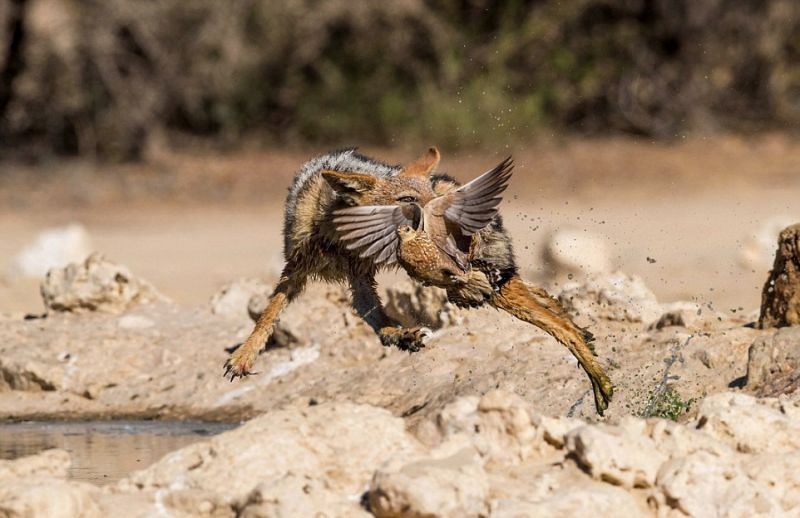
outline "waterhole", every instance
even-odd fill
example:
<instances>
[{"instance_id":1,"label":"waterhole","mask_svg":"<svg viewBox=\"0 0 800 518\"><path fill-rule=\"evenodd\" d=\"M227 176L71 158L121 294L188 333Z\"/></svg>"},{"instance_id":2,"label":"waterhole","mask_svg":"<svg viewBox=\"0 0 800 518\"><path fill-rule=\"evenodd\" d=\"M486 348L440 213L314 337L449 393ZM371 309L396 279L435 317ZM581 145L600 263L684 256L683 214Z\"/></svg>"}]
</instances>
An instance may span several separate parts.
<instances>
[{"instance_id":1,"label":"waterhole","mask_svg":"<svg viewBox=\"0 0 800 518\"><path fill-rule=\"evenodd\" d=\"M25 422L0 424L0 459L14 459L38 453L51 448L64 449L70 453L72 460L69 475L71 479L86 481L101 485L114 482L137 470L145 468L168 453L187 445L236 427L232 424L197 422L141 421L92 421L88 422Z\"/></svg>"}]
</instances>

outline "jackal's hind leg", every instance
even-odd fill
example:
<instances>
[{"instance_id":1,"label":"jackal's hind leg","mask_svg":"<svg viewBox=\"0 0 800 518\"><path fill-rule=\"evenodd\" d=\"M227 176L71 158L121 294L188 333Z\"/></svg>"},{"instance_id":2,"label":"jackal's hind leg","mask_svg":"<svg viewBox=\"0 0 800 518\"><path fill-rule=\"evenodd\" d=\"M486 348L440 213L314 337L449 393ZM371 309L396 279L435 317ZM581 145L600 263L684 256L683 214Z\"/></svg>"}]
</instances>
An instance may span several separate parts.
<instances>
[{"instance_id":1,"label":"jackal's hind leg","mask_svg":"<svg viewBox=\"0 0 800 518\"><path fill-rule=\"evenodd\" d=\"M416 352L425 346L425 340L430 336L431 332L428 328L422 327L404 328L386 315L377 292L375 277L352 274L350 278L353 308L378 335L383 346L393 346L405 351Z\"/></svg>"},{"instance_id":2,"label":"jackal's hind leg","mask_svg":"<svg viewBox=\"0 0 800 518\"><path fill-rule=\"evenodd\" d=\"M225 364L225 377L230 376L231 382L237 377L242 378L252 373L251 369L259 353L273 332L274 324L280 313L303 289L307 276L296 271L289 263L284 269L279 282L271 296L268 304L259 317L252 332L245 342L233 352Z\"/></svg>"},{"instance_id":3,"label":"jackal's hind leg","mask_svg":"<svg viewBox=\"0 0 800 518\"><path fill-rule=\"evenodd\" d=\"M592 335L575 325L557 301L553 299L542 290L526 285L522 279L515 275L503 285L500 291L490 300L490 304L509 313L519 319L539 327L567 347L576 358L591 380L597 413L602 415L613 395L613 386L609 378L594 357L593 352L587 343L587 337Z\"/></svg>"}]
</instances>

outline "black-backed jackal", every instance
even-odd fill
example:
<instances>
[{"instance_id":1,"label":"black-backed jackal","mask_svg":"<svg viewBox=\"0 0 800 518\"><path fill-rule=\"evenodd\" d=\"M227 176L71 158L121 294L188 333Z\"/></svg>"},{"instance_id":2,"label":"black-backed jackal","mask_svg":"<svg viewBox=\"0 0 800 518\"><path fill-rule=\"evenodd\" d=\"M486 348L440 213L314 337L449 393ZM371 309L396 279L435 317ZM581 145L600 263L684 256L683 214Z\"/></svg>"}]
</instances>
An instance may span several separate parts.
<instances>
[{"instance_id":1,"label":"black-backed jackal","mask_svg":"<svg viewBox=\"0 0 800 518\"><path fill-rule=\"evenodd\" d=\"M459 184L451 177L434 173L440 157L437 149L431 148L417 160L404 166L392 166L361 155L352 149L329 153L308 161L295 177L286 200L284 228L284 245L285 267L267 306L256 323L253 332L226 362L226 374L232 379L248 375L258 354L272 333L273 325L282 310L301 292L309 278L348 283L351 290L353 307L378 335L383 344L414 352L423 346L428 331L421 327L404 328L385 314L377 290L375 275L381 266L371 257L361 257L358 251L348 249L336 229L334 212L347 207L370 205L396 205L413 204L424 207L432 199L455 190ZM458 305L471 307L489 304L544 330L568 348L591 379L597 412L603 414L613 393L612 383L596 361L587 343L589 334L575 325L557 302L543 290L529 285L519 277L513 254L511 241L498 214L488 226L473 235L473 251L470 258L471 268L484 272L492 287L479 300L462 298L457 291L448 291L449 298Z\"/></svg>"}]
</instances>

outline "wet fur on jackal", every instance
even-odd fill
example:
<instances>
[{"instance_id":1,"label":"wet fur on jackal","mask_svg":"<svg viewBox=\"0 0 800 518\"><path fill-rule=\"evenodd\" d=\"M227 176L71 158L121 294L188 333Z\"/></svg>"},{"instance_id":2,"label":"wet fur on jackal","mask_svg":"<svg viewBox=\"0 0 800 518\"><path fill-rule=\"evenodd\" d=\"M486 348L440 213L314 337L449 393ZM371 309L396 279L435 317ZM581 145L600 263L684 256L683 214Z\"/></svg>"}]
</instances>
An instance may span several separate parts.
<instances>
[{"instance_id":1,"label":"wet fur on jackal","mask_svg":"<svg viewBox=\"0 0 800 518\"><path fill-rule=\"evenodd\" d=\"M306 163L295 177L286 200L284 227L284 254L286 262L280 279L267 306L257 321L253 331L243 345L233 352L225 365L225 374L232 379L248 375L259 352L265 345L282 310L301 293L309 279L348 283L351 291L353 308L379 336L382 344L413 352L423 347L429 331L421 327L404 328L385 314L377 291L376 274L381 267L370 257L361 257L358 250L350 250L340 239L334 223L334 212L349 207L371 205L395 205L412 204L423 206L434 198L455 190L459 185L453 178L434 172L441 156L436 148L431 148L418 159L404 166L386 164L362 155L351 149L327 153ZM483 272L492 286L479 298L464 298L456 290L448 290L448 296L456 305L474 307L489 304L544 330L570 350L591 379L597 412L602 415L614 391L610 380L595 359L587 341L591 335L575 325L557 301L541 289L528 285L519 277L510 239L498 214L487 227L472 236L471 268Z\"/></svg>"}]
</instances>

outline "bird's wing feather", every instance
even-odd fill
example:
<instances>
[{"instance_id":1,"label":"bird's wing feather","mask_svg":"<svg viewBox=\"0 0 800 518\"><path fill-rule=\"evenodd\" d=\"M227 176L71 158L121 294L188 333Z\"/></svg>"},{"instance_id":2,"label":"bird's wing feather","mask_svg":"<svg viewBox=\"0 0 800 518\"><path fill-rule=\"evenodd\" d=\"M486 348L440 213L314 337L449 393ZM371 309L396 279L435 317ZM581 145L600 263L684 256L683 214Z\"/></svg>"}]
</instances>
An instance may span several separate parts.
<instances>
[{"instance_id":1,"label":"bird's wing feather","mask_svg":"<svg viewBox=\"0 0 800 518\"><path fill-rule=\"evenodd\" d=\"M386 206L367 206L351 207L334 211L334 222L341 241L345 242L345 247L350 250L360 249L359 256L363 258L372 257L376 264L385 262L390 264L396 261L396 255L399 239L397 235L397 230L400 226L407 225L414 226L413 216L407 216L402 207L395 205Z\"/></svg>"},{"instance_id":2,"label":"bird's wing feather","mask_svg":"<svg viewBox=\"0 0 800 518\"><path fill-rule=\"evenodd\" d=\"M448 234L447 239L444 244L443 251L453 259L464 272L468 271L470 267L469 256L459 249L452 234Z\"/></svg>"},{"instance_id":3,"label":"bird's wing feather","mask_svg":"<svg viewBox=\"0 0 800 518\"><path fill-rule=\"evenodd\" d=\"M508 157L495 167L452 192L442 197L442 201L434 200L438 204L446 205L444 216L451 222L458 225L464 235L471 235L481 230L491 223L498 211L497 207L502 199L500 195L506 189L514 167L512 159Z\"/></svg>"}]
</instances>

